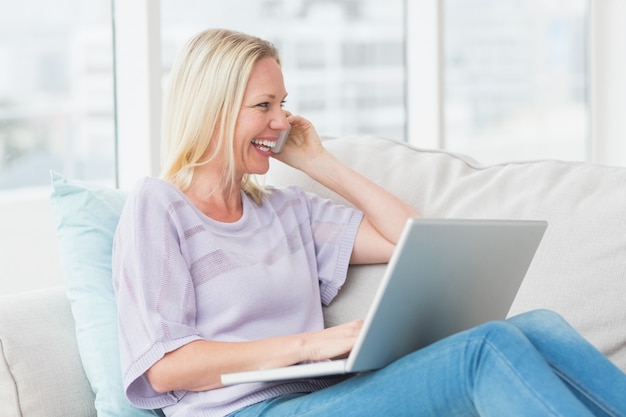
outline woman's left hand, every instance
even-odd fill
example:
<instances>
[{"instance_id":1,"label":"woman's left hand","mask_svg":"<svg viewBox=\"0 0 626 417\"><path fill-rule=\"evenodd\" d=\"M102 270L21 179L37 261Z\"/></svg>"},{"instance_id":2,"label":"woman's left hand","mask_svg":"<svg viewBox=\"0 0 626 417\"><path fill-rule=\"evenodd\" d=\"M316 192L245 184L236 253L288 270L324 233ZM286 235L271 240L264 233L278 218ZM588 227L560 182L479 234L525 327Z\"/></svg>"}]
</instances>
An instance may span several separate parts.
<instances>
[{"instance_id":1,"label":"woman's left hand","mask_svg":"<svg viewBox=\"0 0 626 417\"><path fill-rule=\"evenodd\" d=\"M359 227L351 257L351 264L375 263L383 263L389 260L408 217L417 217L418 213L410 206L392 194L342 162L325 149L313 125L303 117L286 113L289 122L293 127L282 152L274 155L275 158L303 172L316 181L346 199L364 214L364 218Z\"/></svg>"},{"instance_id":2,"label":"woman's left hand","mask_svg":"<svg viewBox=\"0 0 626 417\"><path fill-rule=\"evenodd\" d=\"M308 165L319 156L325 152L325 150L317 133L312 123L303 117L286 112L287 118L291 126L291 131L281 152L273 155L273 157L295 168L306 172Z\"/></svg>"}]
</instances>

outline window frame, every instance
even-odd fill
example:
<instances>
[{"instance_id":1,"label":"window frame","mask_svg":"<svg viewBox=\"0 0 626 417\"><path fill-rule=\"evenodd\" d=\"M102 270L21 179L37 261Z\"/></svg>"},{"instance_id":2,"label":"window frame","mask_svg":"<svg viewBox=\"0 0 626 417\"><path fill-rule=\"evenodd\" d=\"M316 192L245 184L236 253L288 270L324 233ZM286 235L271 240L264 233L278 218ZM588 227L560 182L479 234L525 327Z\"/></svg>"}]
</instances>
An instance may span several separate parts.
<instances>
[{"instance_id":1,"label":"window frame","mask_svg":"<svg viewBox=\"0 0 626 417\"><path fill-rule=\"evenodd\" d=\"M626 13L626 2L619 0L589 0L587 63L589 70L588 96L589 100L590 134L587 155L588 162L626 167L626 141L622 140L626 132L626 120L621 113L626 106L626 82L623 76L626 72L626 46L620 40L626 38L626 28L622 23ZM443 27L445 23L443 13L443 0L423 0L419 2L407 2L407 19L412 23L407 25L408 98L408 122L409 142L415 146L445 148L445 129L443 121L443 107L445 98L443 94Z\"/></svg>"},{"instance_id":2,"label":"window frame","mask_svg":"<svg viewBox=\"0 0 626 417\"><path fill-rule=\"evenodd\" d=\"M157 174L159 163L161 95L160 32L160 16L161 2L157 0L139 0L132 2L118 2L113 0L116 36L116 108L119 188L127 188L141 176ZM589 52L588 56L591 129L590 136L590 160L595 163L626 166L626 142L621 139L626 131L626 119L619 112L626 107L626 82L622 76L626 71L626 46L620 44L619 40L626 38L626 28L621 23L620 17L626 16L626 3L620 0L590 0L589 25ZM406 1L406 64L407 98L406 102L408 142L416 146L428 148L445 148L445 131L443 121L443 63L442 56L443 0L422 0L418 2Z\"/></svg>"},{"instance_id":3,"label":"window frame","mask_svg":"<svg viewBox=\"0 0 626 417\"><path fill-rule=\"evenodd\" d=\"M590 0L590 44L589 65L591 76L590 100L591 104L591 153L593 162L610 165L626 166L626 119L622 113L626 106L626 81L624 77L626 73L626 44L620 41L626 38L626 26L622 25L626 14L626 2L619 0Z\"/></svg>"},{"instance_id":4,"label":"window frame","mask_svg":"<svg viewBox=\"0 0 626 417\"><path fill-rule=\"evenodd\" d=\"M160 128L162 93L160 0L119 1L112 0L114 25L115 103L116 147L117 173L116 182L119 189L130 189L143 175L157 176L160 164Z\"/></svg>"}]
</instances>

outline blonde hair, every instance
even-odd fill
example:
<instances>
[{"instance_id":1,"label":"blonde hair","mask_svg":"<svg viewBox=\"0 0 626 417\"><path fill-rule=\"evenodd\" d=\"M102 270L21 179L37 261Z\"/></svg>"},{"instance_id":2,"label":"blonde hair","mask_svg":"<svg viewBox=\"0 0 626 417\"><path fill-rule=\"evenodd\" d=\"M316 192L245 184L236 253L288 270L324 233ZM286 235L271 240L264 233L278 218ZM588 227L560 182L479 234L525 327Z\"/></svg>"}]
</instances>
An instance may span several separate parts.
<instances>
[{"instance_id":1,"label":"blonde hair","mask_svg":"<svg viewBox=\"0 0 626 417\"><path fill-rule=\"evenodd\" d=\"M247 84L254 65L262 58L271 57L280 63L277 49L269 42L256 37L233 31L220 29L202 31L190 39L175 62L170 75L169 88L163 114L162 141L163 170L161 176L184 191L190 186L196 167L218 160L223 166L223 185L225 190L235 191L236 185L233 143L235 126ZM241 188L259 204L266 190L246 174L242 180Z\"/></svg>"}]
</instances>

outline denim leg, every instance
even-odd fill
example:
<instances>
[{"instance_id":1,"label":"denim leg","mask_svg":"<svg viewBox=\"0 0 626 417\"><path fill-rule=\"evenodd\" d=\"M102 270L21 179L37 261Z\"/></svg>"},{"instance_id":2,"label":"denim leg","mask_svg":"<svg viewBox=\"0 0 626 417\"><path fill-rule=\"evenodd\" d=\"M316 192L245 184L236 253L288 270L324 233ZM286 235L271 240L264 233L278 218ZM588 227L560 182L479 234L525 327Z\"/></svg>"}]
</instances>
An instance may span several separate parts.
<instances>
[{"instance_id":1,"label":"denim leg","mask_svg":"<svg viewBox=\"0 0 626 417\"><path fill-rule=\"evenodd\" d=\"M626 375L570 326L562 317L551 311L545 310L537 310L514 317L507 320L520 329L550 365L554 371L568 386L583 403L598 416L626 416Z\"/></svg>"},{"instance_id":2,"label":"denim leg","mask_svg":"<svg viewBox=\"0 0 626 417\"><path fill-rule=\"evenodd\" d=\"M237 417L258 416L276 417L289 416L361 417L374 416L498 416L543 416L592 417L591 413L555 374L535 348L518 328L506 322L492 322L453 336L406 356L382 369L356 376L332 387L310 394L286 396L248 407L232 415Z\"/></svg>"}]
</instances>

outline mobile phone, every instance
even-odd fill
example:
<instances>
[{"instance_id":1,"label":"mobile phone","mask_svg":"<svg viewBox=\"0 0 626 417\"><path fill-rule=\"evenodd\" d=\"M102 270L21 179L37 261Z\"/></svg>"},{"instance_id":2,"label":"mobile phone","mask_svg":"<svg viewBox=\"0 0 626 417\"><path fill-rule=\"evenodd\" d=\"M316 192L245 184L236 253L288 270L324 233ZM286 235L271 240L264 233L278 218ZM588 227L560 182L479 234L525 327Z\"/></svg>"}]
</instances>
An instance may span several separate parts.
<instances>
[{"instance_id":1,"label":"mobile phone","mask_svg":"<svg viewBox=\"0 0 626 417\"><path fill-rule=\"evenodd\" d=\"M270 150L274 153L280 153L282 150L291 130L291 126L288 126L290 127L286 130L280 132L278 139L275 146Z\"/></svg>"}]
</instances>

